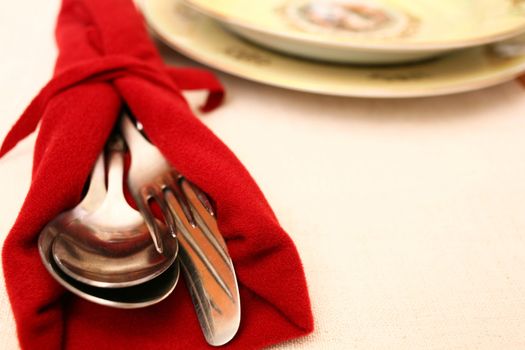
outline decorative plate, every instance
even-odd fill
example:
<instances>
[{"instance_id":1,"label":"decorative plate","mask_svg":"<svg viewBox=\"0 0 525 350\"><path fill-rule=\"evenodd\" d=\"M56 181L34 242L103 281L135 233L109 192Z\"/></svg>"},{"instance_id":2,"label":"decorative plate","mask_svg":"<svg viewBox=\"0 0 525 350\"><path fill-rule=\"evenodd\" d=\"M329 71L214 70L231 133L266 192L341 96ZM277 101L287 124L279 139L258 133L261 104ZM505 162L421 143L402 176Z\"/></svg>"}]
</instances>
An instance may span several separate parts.
<instances>
[{"instance_id":1,"label":"decorative plate","mask_svg":"<svg viewBox=\"0 0 525 350\"><path fill-rule=\"evenodd\" d=\"M145 0L143 6L144 14L152 30L169 46L197 61L222 71L251 80L275 86L296 90L322 94L345 96L382 98L416 97L441 95L480 89L513 79L525 71L525 35L503 42L459 51L443 57L411 65L385 67L337 65L304 60L266 50L241 39L228 31L215 21L188 7L180 0Z\"/></svg>"},{"instance_id":2,"label":"decorative plate","mask_svg":"<svg viewBox=\"0 0 525 350\"><path fill-rule=\"evenodd\" d=\"M515 36L525 31L525 0L335 0L273 0L255 1L233 0L184 0L192 7L222 23L236 33L258 44L286 53L319 60L375 64L407 62L439 55L455 49L475 46L495 42Z\"/></svg>"}]
</instances>

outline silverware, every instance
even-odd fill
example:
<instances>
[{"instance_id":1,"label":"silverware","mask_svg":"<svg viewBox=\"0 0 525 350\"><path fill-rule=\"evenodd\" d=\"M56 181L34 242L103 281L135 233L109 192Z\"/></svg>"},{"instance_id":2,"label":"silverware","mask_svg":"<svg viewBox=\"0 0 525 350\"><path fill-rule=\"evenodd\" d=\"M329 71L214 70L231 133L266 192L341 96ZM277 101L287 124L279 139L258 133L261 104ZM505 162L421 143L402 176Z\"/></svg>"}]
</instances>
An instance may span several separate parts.
<instances>
[{"instance_id":1,"label":"silverware","mask_svg":"<svg viewBox=\"0 0 525 350\"><path fill-rule=\"evenodd\" d=\"M240 307L239 292L233 265L225 243L217 227L212 206L204 193L175 171L154 145L149 142L126 115L121 121L121 129L131 154L131 164L128 180L130 190L142 211L147 221L152 216L147 204L151 200L157 201L165 216L168 224L177 235L181 250L179 255L184 274L204 336L209 344L217 346L222 345L231 340L236 333L240 323ZM157 235L154 224L150 219L153 237Z\"/></svg>"},{"instance_id":2,"label":"silverware","mask_svg":"<svg viewBox=\"0 0 525 350\"><path fill-rule=\"evenodd\" d=\"M146 307L160 302L170 295L176 287L180 272L179 264L178 260L164 272L155 278L145 283L129 287L117 288L103 288L91 286L78 281L65 274L55 263L52 257L51 248L53 241L60 233L63 229L60 223L56 223L49 225L40 233L38 245L41 258L46 268L53 278L59 282L66 289L80 297L95 303L115 308L130 309Z\"/></svg>"},{"instance_id":3,"label":"silverware","mask_svg":"<svg viewBox=\"0 0 525 350\"><path fill-rule=\"evenodd\" d=\"M59 268L69 276L85 284L105 288L118 288L127 287L143 283L156 277L169 268L176 258L178 250L177 240L167 233L165 228L159 221L157 224L164 234L163 249L162 255L158 253L152 241L148 230L141 215L128 204L123 193L123 181L124 163L123 159L124 143L119 137L114 136L109 143L110 150L108 168L108 189L97 208L76 219L71 221L55 239L52 246L53 259Z\"/></svg>"},{"instance_id":4,"label":"silverware","mask_svg":"<svg viewBox=\"0 0 525 350\"><path fill-rule=\"evenodd\" d=\"M52 246L56 237L67 231L71 221L80 220L100 207L106 194L106 190L104 182L104 162L102 154L97 161L91 176L88 191L81 203L71 210L61 214L44 227L39 236L38 247L42 262L50 274L64 287L78 296L96 303L117 308L136 308L148 306L159 302L168 296L174 289L178 281L179 273L179 265L177 261L161 274L147 282L132 287L114 288L103 288L91 286L78 281L64 273L56 264L52 255Z\"/></svg>"}]
</instances>

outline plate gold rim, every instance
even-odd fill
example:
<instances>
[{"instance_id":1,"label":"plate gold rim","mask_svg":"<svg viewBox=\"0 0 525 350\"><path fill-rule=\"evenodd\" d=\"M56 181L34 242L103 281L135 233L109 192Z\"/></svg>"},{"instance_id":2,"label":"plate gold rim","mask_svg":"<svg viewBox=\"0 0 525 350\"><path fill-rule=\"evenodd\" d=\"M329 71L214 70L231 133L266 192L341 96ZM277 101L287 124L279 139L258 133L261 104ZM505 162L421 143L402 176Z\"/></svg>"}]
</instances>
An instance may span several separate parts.
<instances>
[{"instance_id":1,"label":"plate gold rim","mask_svg":"<svg viewBox=\"0 0 525 350\"><path fill-rule=\"evenodd\" d=\"M322 47L341 48L360 50L366 50L378 52L395 51L400 51L415 52L441 50L450 50L473 47L492 43L508 39L521 34L525 32L525 16L522 24L512 29L477 38L465 40L459 40L411 43L401 44L377 44L371 43L365 44L327 42L320 38L310 37L302 37L263 28L235 18L229 17L221 13L205 7L201 6L192 0L182 0L188 5L199 12L220 22L230 26L235 26L245 30L252 31L271 36Z\"/></svg>"}]
</instances>

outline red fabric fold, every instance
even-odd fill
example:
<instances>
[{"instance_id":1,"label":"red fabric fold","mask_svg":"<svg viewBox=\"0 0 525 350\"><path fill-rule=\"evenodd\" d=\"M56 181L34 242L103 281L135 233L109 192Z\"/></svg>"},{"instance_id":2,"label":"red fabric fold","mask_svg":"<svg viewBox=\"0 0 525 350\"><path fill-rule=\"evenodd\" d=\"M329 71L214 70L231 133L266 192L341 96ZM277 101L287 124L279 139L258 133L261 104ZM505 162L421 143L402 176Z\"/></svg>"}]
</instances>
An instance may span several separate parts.
<instances>
[{"instance_id":1,"label":"red fabric fold","mask_svg":"<svg viewBox=\"0 0 525 350\"><path fill-rule=\"evenodd\" d=\"M140 15L130 0L64 0L58 20L56 35L59 48L59 55L54 77L29 106L6 138L0 152L2 156L40 125L35 150L32 184L18 218L5 242L2 256L7 289L15 316L20 343L23 349L203 349L208 348L201 333L189 295L182 282L174 294L158 305L140 310L117 310L89 303L66 292L49 275L40 261L37 249L37 238L41 229L60 212L72 207L78 202L84 183L114 124L124 102L142 123L147 134L176 168L210 195L216 204L218 221L236 268L240 287L242 310L241 326L237 337L223 348L230 349L256 349L309 333L313 327L312 315L302 266L293 242L282 229L263 195L249 174L229 149L192 114L180 90L207 89L210 95L202 110L211 110L219 105L223 97L222 86L210 73L192 68L166 68L148 37Z\"/></svg>"},{"instance_id":2,"label":"red fabric fold","mask_svg":"<svg viewBox=\"0 0 525 350\"><path fill-rule=\"evenodd\" d=\"M40 92L34 99L7 135L0 149L0 157L13 148L17 143L35 130L46 106L53 97L66 90L76 85L99 81L104 82L110 82L120 77L132 75L164 87L177 93L179 98L185 100L179 93L179 88L185 90L208 90L209 94L205 104L200 108L204 111L210 111L219 106L224 98L224 89L214 75L206 71L196 68L170 68L166 69L171 78L172 82L166 80L164 75L154 67L132 57L124 56L107 56L97 59L84 61L74 65L56 75Z\"/></svg>"}]
</instances>

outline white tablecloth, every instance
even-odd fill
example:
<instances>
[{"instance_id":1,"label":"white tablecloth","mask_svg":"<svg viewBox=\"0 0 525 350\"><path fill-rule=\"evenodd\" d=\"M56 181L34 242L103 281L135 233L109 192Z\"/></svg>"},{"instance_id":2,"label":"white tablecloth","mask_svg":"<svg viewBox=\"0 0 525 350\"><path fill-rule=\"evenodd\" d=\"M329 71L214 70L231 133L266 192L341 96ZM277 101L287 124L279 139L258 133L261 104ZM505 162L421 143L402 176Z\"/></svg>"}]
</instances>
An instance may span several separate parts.
<instances>
[{"instance_id":1,"label":"white tablecloth","mask_svg":"<svg viewBox=\"0 0 525 350\"><path fill-rule=\"evenodd\" d=\"M318 96L272 88L221 74L229 94L226 105L202 120L231 147L257 180L284 227L293 238L303 259L315 315L316 331L310 336L274 348L283 349L525 349L525 90L514 82L482 91L447 97L406 100L366 100ZM56 54L53 32L59 0L0 1L0 140L51 74ZM29 186L33 141L31 136L0 162L0 242L4 239L15 218ZM0 348L8 350L18 348L12 315L2 279L0 285ZM188 63L164 49L166 56L178 62Z\"/></svg>"}]
</instances>

